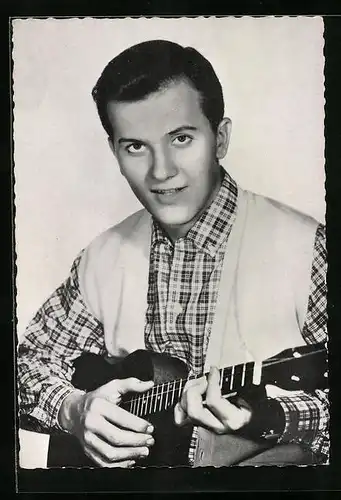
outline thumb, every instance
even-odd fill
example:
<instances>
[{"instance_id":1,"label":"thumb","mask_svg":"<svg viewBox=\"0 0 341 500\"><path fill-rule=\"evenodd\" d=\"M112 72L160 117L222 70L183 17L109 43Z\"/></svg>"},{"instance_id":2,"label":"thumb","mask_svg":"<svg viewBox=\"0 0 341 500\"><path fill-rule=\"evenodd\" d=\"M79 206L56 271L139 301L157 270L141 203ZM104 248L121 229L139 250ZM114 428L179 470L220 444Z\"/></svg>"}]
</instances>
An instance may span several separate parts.
<instances>
[{"instance_id":1,"label":"thumb","mask_svg":"<svg viewBox=\"0 0 341 500\"><path fill-rule=\"evenodd\" d=\"M133 392L142 393L152 388L154 384L153 380L147 381L142 381L134 377L130 377L130 378L120 380L116 380L117 384L116 388L119 394L122 395L128 392Z\"/></svg>"},{"instance_id":2,"label":"thumb","mask_svg":"<svg viewBox=\"0 0 341 500\"><path fill-rule=\"evenodd\" d=\"M107 383L99 388L96 392L99 395L110 398L110 400L120 399L120 397L128 392L136 392L140 393L144 392L153 387L154 383L153 381L142 381L134 377L123 379L115 379Z\"/></svg>"}]
</instances>

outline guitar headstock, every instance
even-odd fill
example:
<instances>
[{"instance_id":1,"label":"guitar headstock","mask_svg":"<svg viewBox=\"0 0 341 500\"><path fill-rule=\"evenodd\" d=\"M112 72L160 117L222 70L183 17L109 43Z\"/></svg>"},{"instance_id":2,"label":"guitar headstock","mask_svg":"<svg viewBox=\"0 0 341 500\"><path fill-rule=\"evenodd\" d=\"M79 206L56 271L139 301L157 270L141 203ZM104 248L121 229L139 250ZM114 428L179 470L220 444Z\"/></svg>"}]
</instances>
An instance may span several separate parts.
<instances>
[{"instance_id":1,"label":"guitar headstock","mask_svg":"<svg viewBox=\"0 0 341 500\"><path fill-rule=\"evenodd\" d=\"M267 384L272 384L291 391L300 390L311 392L317 389L326 389L328 386L328 372L327 353L324 342L318 344L306 345L288 349L271 358L267 359L263 364L262 383Z\"/></svg>"}]
</instances>

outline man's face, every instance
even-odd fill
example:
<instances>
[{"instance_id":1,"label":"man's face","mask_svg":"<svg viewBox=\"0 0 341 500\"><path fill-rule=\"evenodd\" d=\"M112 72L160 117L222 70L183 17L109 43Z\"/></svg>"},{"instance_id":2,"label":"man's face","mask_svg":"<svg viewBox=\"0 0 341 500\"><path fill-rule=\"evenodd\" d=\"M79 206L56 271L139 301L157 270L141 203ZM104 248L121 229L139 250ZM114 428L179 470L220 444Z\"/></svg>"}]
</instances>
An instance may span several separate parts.
<instances>
[{"instance_id":1,"label":"man's face","mask_svg":"<svg viewBox=\"0 0 341 500\"><path fill-rule=\"evenodd\" d=\"M218 132L214 134L208 120L202 111L198 93L185 81L178 81L140 101L125 103L112 101L108 105L108 115L114 131L114 138L111 147L118 161L121 172L142 204L161 224L172 239L184 236L214 198L220 186L221 181L220 168L217 159L226 155L231 124L227 118L219 125Z\"/></svg>"}]
</instances>

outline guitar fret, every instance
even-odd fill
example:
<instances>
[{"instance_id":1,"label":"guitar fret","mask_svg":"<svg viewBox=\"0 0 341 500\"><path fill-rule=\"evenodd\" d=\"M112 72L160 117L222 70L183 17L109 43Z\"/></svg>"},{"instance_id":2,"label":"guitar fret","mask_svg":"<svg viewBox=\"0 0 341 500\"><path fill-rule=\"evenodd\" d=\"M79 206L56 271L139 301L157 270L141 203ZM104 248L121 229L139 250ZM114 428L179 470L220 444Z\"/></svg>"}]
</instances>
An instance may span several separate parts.
<instances>
[{"instance_id":1,"label":"guitar fret","mask_svg":"<svg viewBox=\"0 0 341 500\"><path fill-rule=\"evenodd\" d=\"M246 362L245 379L245 385L248 386L252 385L254 369L254 362L248 362L247 364Z\"/></svg>"},{"instance_id":2,"label":"guitar fret","mask_svg":"<svg viewBox=\"0 0 341 500\"><path fill-rule=\"evenodd\" d=\"M178 398L180 401L181 394L181 390L183 382L183 381L181 378L180 381L178 393Z\"/></svg>"},{"instance_id":3,"label":"guitar fret","mask_svg":"<svg viewBox=\"0 0 341 500\"><path fill-rule=\"evenodd\" d=\"M234 375L233 386L233 390L235 391L239 390L241 386L242 372L242 366L244 365L236 365L234 368Z\"/></svg>"},{"instance_id":4,"label":"guitar fret","mask_svg":"<svg viewBox=\"0 0 341 500\"><path fill-rule=\"evenodd\" d=\"M255 362L254 364L253 377L253 384L256 385L260 385L262 374L262 363L258 362Z\"/></svg>"},{"instance_id":5,"label":"guitar fret","mask_svg":"<svg viewBox=\"0 0 341 500\"><path fill-rule=\"evenodd\" d=\"M149 410L149 414L152 413L152 409L153 399L155 395L155 386L154 386L151 391L150 400Z\"/></svg>"},{"instance_id":6,"label":"guitar fret","mask_svg":"<svg viewBox=\"0 0 341 500\"><path fill-rule=\"evenodd\" d=\"M241 383L241 387L243 387L245 382L245 378L246 364L243 364L242 367L242 374Z\"/></svg>"},{"instance_id":7,"label":"guitar fret","mask_svg":"<svg viewBox=\"0 0 341 500\"><path fill-rule=\"evenodd\" d=\"M172 406L174 404L175 390L175 385L176 381L173 381L172 386L172 404L171 402Z\"/></svg>"},{"instance_id":8,"label":"guitar fret","mask_svg":"<svg viewBox=\"0 0 341 500\"><path fill-rule=\"evenodd\" d=\"M167 385L165 393L166 393L165 409L167 409L168 405L168 398L169 390L170 382L168 382Z\"/></svg>"},{"instance_id":9,"label":"guitar fret","mask_svg":"<svg viewBox=\"0 0 341 500\"><path fill-rule=\"evenodd\" d=\"M220 389L222 389L224 377L224 370L225 370L223 367L221 371L220 369Z\"/></svg>"},{"instance_id":10,"label":"guitar fret","mask_svg":"<svg viewBox=\"0 0 341 500\"><path fill-rule=\"evenodd\" d=\"M234 380L234 373L235 367L233 366L231 367L230 382L229 388L232 392Z\"/></svg>"},{"instance_id":11,"label":"guitar fret","mask_svg":"<svg viewBox=\"0 0 341 500\"><path fill-rule=\"evenodd\" d=\"M143 402L144 404L144 396L142 393L139 397L140 403L139 412L139 416L142 416L143 414L144 406Z\"/></svg>"},{"instance_id":12,"label":"guitar fret","mask_svg":"<svg viewBox=\"0 0 341 500\"><path fill-rule=\"evenodd\" d=\"M147 415L146 414L146 408L148 397L148 392L144 394L143 393L142 400L142 411L141 416Z\"/></svg>"},{"instance_id":13,"label":"guitar fret","mask_svg":"<svg viewBox=\"0 0 341 500\"><path fill-rule=\"evenodd\" d=\"M161 387L160 402L159 407L159 411L163 410L162 409L163 400L164 388L164 384L162 384Z\"/></svg>"},{"instance_id":14,"label":"guitar fret","mask_svg":"<svg viewBox=\"0 0 341 500\"><path fill-rule=\"evenodd\" d=\"M148 406L151 399L151 390L149 390L147 394L145 405L145 414L146 416L149 412Z\"/></svg>"},{"instance_id":15,"label":"guitar fret","mask_svg":"<svg viewBox=\"0 0 341 500\"><path fill-rule=\"evenodd\" d=\"M137 416L140 416L140 408L141 398L139 397L135 398L137 399Z\"/></svg>"},{"instance_id":16,"label":"guitar fret","mask_svg":"<svg viewBox=\"0 0 341 500\"><path fill-rule=\"evenodd\" d=\"M134 398L133 401L133 407L132 412L135 416L136 414L136 398Z\"/></svg>"},{"instance_id":17,"label":"guitar fret","mask_svg":"<svg viewBox=\"0 0 341 500\"><path fill-rule=\"evenodd\" d=\"M158 395L159 386L156 386L156 391L154 397L155 399L154 404L154 408L153 410L155 413L157 405Z\"/></svg>"}]
</instances>

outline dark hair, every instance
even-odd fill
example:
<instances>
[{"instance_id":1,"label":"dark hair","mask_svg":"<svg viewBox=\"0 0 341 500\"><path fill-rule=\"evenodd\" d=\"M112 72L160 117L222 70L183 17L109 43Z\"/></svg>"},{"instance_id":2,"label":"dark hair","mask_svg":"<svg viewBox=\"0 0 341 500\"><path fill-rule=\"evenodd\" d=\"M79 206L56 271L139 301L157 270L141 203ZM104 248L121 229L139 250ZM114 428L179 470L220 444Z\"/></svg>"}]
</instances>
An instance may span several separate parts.
<instances>
[{"instance_id":1,"label":"dark hair","mask_svg":"<svg viewBox=\"0 0 341 500\"><path fill-rule=\"evenodd\" d=\"M107 105L109 101L130 102L140 100L170 83L182 78L187 80L200 93L202 111L210 122L213 131L216 132L218 125L224 116L224 104L221 84L210 62L192 47L183 47L176 43L164 40L151 40L133 46L125 50L107 64L92 91L92 95L97 107L98 112L102 125L110 138L112 134L112 127L107 115Z\"/></svg>"}]
</instances>

